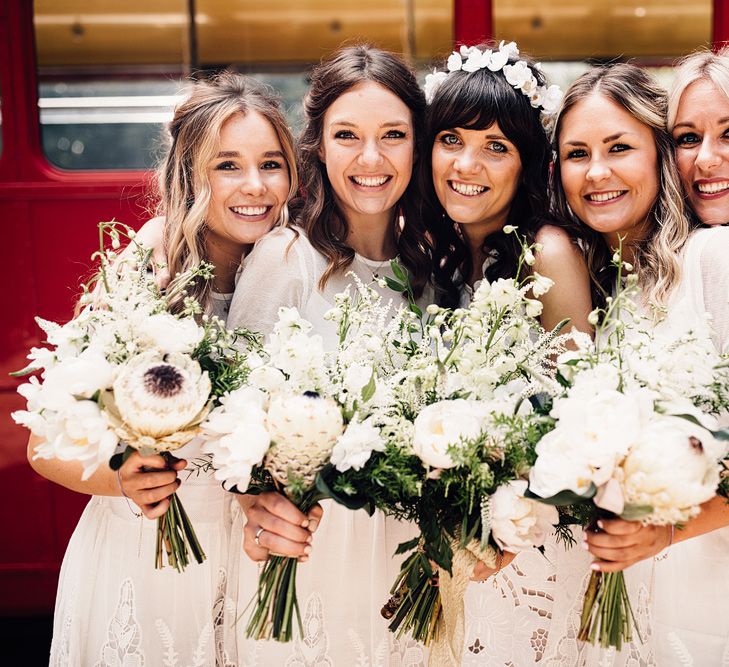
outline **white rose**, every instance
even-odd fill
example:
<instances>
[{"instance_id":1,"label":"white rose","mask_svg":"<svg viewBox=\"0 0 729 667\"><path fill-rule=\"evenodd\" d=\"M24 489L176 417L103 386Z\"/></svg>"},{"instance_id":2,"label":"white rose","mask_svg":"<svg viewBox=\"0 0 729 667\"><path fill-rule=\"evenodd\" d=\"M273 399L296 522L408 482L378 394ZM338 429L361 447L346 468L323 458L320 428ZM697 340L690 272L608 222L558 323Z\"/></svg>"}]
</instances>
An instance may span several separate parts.
<instances>
[{"instance_id":1,"label":"white rose","mask_svg":"<svg viewBox=\"0 0 729 667\"><path fill-rule=\"evenodd\" d=\"M514 480L499 487L490 499L491 530L495 541L501 549L516 553L535 547L543 546L547 537L559 520L558 511L555 507L523 497L528 485L525 480Z\"/></svg>"},{"instance_id":2,"label":"white rose","mask_svg":"<svg viewBox=\"0 0 729 667\"><path fill-rule=\"evenodd\" d=\"M674 523L684 522L698 513L700 504L714 496L719 480L720 466L717 462L724 452L724 448L709 431L685 419L671 416L657 416L644 430L623 465L624 477L623 485L626 504L651 506L653 510L647 519L655 523Z\"/></svg>"},{"instance_id":3,"label":"white rose","mask_svg":"<svg viewBox=\"0 0 729 667\"><path fill-rule=\"evenodd\" d=\"M198 362L184 355L175 353L163 355L153 351L149 351L132 358L122 369L113 385L114 400L124 424L143 436L159 438L172 434L186 427L206 406L210 393L211 385L207 372L203 372Z\"/></svg>"},{"instance_id":4,"label":"white rose","mask_svg":"<svg viewBox=\"0 0 729 667\"><path fill-rule=\"evenodd\" d=\"M449 447L457 447L465 440L475 439L481 434L482 422L480 413L470 400L458 399L442 401L426 406L418 415L414 422L413 451L428 466L438 468L451 468L456 465L448 451Z\"/></svg>"},{"instance_id":5,"label":"white rose","mask_svg":"<svg viewBox=\"0 0 729 667\"><path fill-rule=\"evenodd\" d=\"M190 353L204 337L204 330L191 318L177 318L168 313L159 313L146 318L141 322L139 333L149 347L155 348L166 353Z\"/></svg>"},{"instance_id":6,"label":"white rose","mask_svg":"<svg viewBox=\"0 0 729 667\"><path fill-rule=\"evenodd\" d=\"M331 462L339 471L343 472L349 469L360 470L367 462L374 451L385 451L385 442L380 434L379 429L374 426L372 418L368 418L361 422L354 421L349 424L343 434L339 436L331 454Z\"/></svg>"}]
</instances>

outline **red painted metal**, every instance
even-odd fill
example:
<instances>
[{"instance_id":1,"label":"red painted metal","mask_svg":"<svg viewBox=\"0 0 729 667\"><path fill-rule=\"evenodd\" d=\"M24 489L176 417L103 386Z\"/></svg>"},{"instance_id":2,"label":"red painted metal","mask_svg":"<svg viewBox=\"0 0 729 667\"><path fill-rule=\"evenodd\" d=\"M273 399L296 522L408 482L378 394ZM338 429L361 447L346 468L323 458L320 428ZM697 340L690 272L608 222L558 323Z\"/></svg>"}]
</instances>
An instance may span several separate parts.
<instances>
[{"instance_id":1,"label":"red painted metal","mask_svg":"<svg viewBox=\"0 0 729 667\"><path fill-rule=\"evenodd\" d=\"M712 31L712 43L714 50L729 42L729 0L713 0Z\"/></svg>"},{"instance_id":2,"label":"red painted metal","mask_svg":"<svg viewBox=\"0 0 729 667\"><path fill-rule=\"evenodd\" d=\"M0 556L0 616L52 612L59 566L70 534L87 499L36 476L26 461L27 432L11 422L10 412L23 406L15 391L18 382L7 374L25 365L24 356L31 345L39 345L40 332L33 320L34 315L63 322L70 317L80 278L90 270L89 257L94 248L96 222L112 217L137 226L144 217L145 172L65 172L49 165L42 152L37 102L37 82L31 2L24 0L0 0L0 92L2 96L2 120L3 146L0 158L0 223L2 227L0 311L4 314L0 333L0 529L3 535Z\"/></svg>"},{"instance_id":3,"label":"red painted metal","mask_svg":"<svg viewBox=\"0 0 729 667\"><path fill-rule=\"evenodd\" d=\"M459 44L476 44L493 36L493 16L491 0L454 0L454 43Z\"/></svg>"}]
</instances>

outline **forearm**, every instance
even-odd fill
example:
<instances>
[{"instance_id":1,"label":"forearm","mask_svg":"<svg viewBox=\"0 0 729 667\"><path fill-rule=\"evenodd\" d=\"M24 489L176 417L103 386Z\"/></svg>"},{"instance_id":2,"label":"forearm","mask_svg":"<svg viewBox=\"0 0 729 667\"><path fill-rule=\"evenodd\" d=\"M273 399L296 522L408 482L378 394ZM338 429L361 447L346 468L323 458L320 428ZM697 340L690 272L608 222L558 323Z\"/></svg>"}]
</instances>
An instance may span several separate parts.
<instances>
[{"instance_id":1,"label":"forearm","mask_svg":"<svg viewBox=\"0 0 729 667\"><path fill-rule=\"evenodd\" d=\"M689 521L680 529L677 528L674 533L673 543L681 542L696 537L700 536L723 527L729 526L729 502L724 497L716 496L701 506L701 513Z\"/></svg>"},{"instance_id":2,"label":"forearm","mask_svg":"<svg viewBox=\"0 0 729 667\"><path fill-rule=\"evenodd\" d=\"M103 464L86 480L82 480L83 466L77 461L65 461L57 459L33 459L34 449L41 441L41 439L31 435L28 446L28 457L31 467L39 474L49 480L74 491L90 495L117 496L121 495L116 473L110 469L107 465Z\"/></svg>"}]
</instances>

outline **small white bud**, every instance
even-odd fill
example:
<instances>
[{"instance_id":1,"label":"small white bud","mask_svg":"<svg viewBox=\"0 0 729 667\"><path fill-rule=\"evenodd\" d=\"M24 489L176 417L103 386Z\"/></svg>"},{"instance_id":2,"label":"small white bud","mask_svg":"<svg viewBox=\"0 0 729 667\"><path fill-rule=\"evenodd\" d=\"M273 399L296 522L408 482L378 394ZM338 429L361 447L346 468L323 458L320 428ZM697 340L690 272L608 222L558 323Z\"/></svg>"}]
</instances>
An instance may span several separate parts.
<instances>
[{"instance_id":1,"label":"small white bud","mask_svg":"<svg viewBox=\"0 0 729 667\"><path fill-rule=\"evenodd\" d=\"M595 326L598 324L599 320L599 312L596 308L595 310L591 311L587 318L590 325Z\"/></svg>"},{"instance_id":2,"label":"small white bud","mask_svg":"<svg viewBox=\"0 0 729 667\"><path fill-rule=\"evenodd\" d=\"M438 305L434 304L429 304L426 309L426 312L430 315L436 315L439 311L440 309Z\"/></svg>"},{"instance_id":3,"label":"small white bud","mask_svg":"<svg viewBox=\"0 0 729 667\"><path fill-rule=\"evenodd\" d=\"M512 225L505 225L503 229L504 233L506 234L510 234L516 231L517 227Z\"/></svg>"}]
</instances>

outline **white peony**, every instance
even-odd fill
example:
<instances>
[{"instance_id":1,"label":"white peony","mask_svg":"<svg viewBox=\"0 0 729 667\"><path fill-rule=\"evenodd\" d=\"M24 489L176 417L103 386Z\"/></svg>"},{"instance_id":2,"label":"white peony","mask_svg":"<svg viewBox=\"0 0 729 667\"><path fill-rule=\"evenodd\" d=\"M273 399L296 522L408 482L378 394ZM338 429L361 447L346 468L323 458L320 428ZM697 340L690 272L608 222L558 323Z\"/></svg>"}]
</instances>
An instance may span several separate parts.
<instances>
[{"instance_id":1,"label":"white peony","mask_svg":"<svg viewBox=\"0 0 729 667\"><path fill-rule=\"evenodd\" d=\"M48 425L45 444L35 450L38 458L57 458L61 460L79 461L84 469L82 479L86 481L101 463L108 463L115 450L119 440L107 416L95 401L87 400L79 400L67 408Z\"/></svg>"},{"instance_id":2,"label":"white peony","mask_svg":"<svg viewBox=\"0 0 729 667\"><path fill-rule=\"evenodd\" d=\"M140 323L139 334L144 346L162 351L164 353L191 353L204 337L204 329L197 324L192 318L177 318L169 313L165 312L148 316Z\"/></svg>"},{"instance_id":3,"label":"white peony","mask_svg":"<svg viewBox=\"0 0 729 667\"><path fill-rule=\"evenodd\" d=\"M266 365L252 369L249 374L248 381L251 385L269 393L274 393L282 389L285 383L285 377L279 369Z\"/></svg>"},{"instance_id":4,"label":"white peony","mask_svg":"<svg viewBox=\"0 0 729 667\"><path fill-rule=\"evenodd\" d=\"M529 487L534 494L542 498L549 498L564 490L570 490L579 495L583 495L589 491L591 482L593 482L593 471L587 459L580 450L579 441L575 441L572 434L558 427L544 436L539 442L536 447L537 458L530 472Z\"/></svg>"},{"instance_id":5,"label":"white peony","mask_svg":"<svg viewBox=\"0 0 729 667\"><path fill-rule=\"evenodd\" d=\"M121 428L131 430L131 435L143 439L139 446L167 451L176 447L158 447L156 440L186 429L198 419L202 418L211 390L211 384L207 372L203 372L198 362L182 354L162 354L152 350L138 355L126 363L113 385L113 400L122 422ZM194 431L190 437L176 445L181 446L194 436Z\"/></svg>"},{"instance_id":6,"label":"white peony","mask_svg":"<svg viewBox=\"0 0 729 667\"><path fill-rule=\"evenodd\" d=\"M518 552L543 545L548 535L560 519L556 508L524 497L527 486L526 480L514 480L499 487L490 499L491 529L494 539L500 548L512 552Z\"/></svg>"},{"instance_id":7,"label":"white peony","mask_svg":"<svg viewBox=\"0 0 729 667\"><path fill-rule=\"evenodd\" d=\"M623 465L624 478L623 485L626 504L652 507L653 511L646 517L647 521L660 524L684 522L698 513L700 504L707 501L714 496L719 480L720 466L717 461L724 453L724 448L709 431L685 419L671 416L657 416L644 430Z\"/></svg>"},{"instance_id":8,"label":"white peony","mask_svg":"<svg viewBox=\"0 0 729 667\"><path fill-rule=\"evenodd\" d=\"M69 405L73 397L84 398L91 398L96 392L110 388L114 378L114 367L108 363L105 357L93 348L87 348L79 356L67 358L55 365L44 373L42 392L38 400L43 408L57 410Z\"/></svg>"},{"instance_id":9,"label":"white peony","mask_svg":"<svg viewBox=\"0 0 729 667\"><path fill-rule=\"evenodd\" d=\"M476 439L482 432L482 413L473 402L463 399L436 402L423 408L414 421L413 449L415 454L428 466L436 468L453 468L456 464L447 450L451 447L457 447L465 440Z\"/></svg>"},{"instance_id":10,"label":"white peony","mask_svg":"<svg viewBox=\"0 0 729 667\"><path fill-rule=\"evenodd\" d=\"M360 470L367 462L374 451L384 451L385 443L378 428L375 427L372 418L367 418L361 422L355 421L350 422L343 434L339 436L331 454L331 462L339 471L343 472L350 469Z\"/></svg>"}]
</instances>

